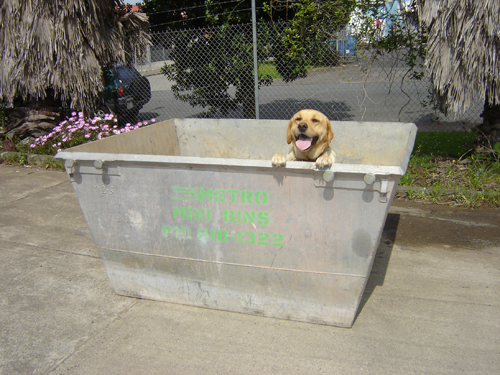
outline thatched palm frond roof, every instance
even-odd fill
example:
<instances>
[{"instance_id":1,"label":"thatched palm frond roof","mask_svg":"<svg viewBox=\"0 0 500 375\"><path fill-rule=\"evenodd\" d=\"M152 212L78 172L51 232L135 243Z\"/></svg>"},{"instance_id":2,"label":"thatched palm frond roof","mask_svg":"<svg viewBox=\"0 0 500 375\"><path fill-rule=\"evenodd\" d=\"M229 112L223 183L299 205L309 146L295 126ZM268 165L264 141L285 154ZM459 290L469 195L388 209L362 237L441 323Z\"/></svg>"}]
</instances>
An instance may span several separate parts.
<instances>
[{"instance_id":1,"label":"thatched palm frond roof","mask_svg":"<svg viewBox=\"0 0 500 375\"><path fill-rule=\"evenodd\" d=\"M462 113L466 110L477 100L484 99L486 93L490 105L500 104L500 0L420 0L418 5L420 18L428 27L428 48L426 60L426 66L430 72L438 100L444 113Z\"/></svg>"},{"instance_id":2,"label":"thatched palm frond roof","mask_svg":"<svg viewBox=\"0 0 500 375\"><path fill-rule=\"evenodd\" d=\"M64 100L71 99L71 107L78 109L91 109L97 96L103 88L101 66L113 63L118 60L125 61L125 47L123 37L125 26L119 23L120 16L114 7L121 1L117 0L2 0L0 11L0 97L12 102L15 97L45 99L47 89L51 89ZM140 16L137 23L143 27L147 25L147 18ZM147 34L146 29L142 28L142 34ZM128 15L128 19L135 17Z\"/></svg>"}]
</instances>

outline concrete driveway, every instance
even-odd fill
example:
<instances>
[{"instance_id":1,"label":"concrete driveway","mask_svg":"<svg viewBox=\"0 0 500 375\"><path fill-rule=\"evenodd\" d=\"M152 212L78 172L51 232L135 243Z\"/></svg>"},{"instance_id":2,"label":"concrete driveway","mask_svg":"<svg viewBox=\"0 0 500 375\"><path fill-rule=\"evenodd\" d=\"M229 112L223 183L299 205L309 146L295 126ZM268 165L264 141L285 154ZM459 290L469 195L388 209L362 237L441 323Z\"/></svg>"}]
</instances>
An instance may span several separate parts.
<instances>
[{"instance_id":1,"label":"concrete driveway","mask_svg":"<svg viewBox=\"0 0 500 375\"><path fill-rule=\"evenodd\" d=\"M0 374L359 374L409 374L413 373L500 374L500 209L469 210L444 206L428 206L395 200L388 217L376 260L353 328L349 329L280 320L118 296L112 291L68 178L64 172L0 165Z\"/></svg>"}]
</instances>

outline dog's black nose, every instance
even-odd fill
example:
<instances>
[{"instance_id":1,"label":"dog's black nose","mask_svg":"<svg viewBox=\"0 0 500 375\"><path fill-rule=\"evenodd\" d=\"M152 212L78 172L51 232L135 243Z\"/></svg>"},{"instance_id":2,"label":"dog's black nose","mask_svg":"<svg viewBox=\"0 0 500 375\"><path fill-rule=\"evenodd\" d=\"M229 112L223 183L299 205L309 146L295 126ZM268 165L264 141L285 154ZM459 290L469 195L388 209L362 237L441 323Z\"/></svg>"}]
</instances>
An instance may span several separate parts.
<instances>
[{"instance_id":1,"label":"dog's black nose","mask_svg":"<svg viewBox=\"0 0 500 375\"><path fill-rule=\"evenodd\" d=\"M302 122L298 124L298 127L301 132L305 132L307 130L308 126L306 123Z\"/></svg>"}]
</instances>

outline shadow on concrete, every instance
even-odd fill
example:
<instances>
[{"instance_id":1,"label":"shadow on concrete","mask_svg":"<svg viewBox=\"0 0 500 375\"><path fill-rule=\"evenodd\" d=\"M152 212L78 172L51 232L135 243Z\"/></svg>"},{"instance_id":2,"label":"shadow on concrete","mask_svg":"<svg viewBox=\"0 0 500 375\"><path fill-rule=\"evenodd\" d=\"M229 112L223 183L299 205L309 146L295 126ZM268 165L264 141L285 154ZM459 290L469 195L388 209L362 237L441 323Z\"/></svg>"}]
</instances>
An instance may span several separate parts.
<instances>
[{"instance_id":1,"label":"shadow on concrete","mask_svg":"<svg viewBox=\"0 0 500 375\"><path fill-rule=\"evenodd\" d=\"M371 296L377 286L383 286L386 274L397 232L400 219L400 214L388 214L383 231L380 244L378 248L370 275L356 315L355 321L362 311L365 305Z\"/></svg>"},{"instance_id":2,"label":"shadow on concrete","mask_svg":"<svg viewBox=\"0 0 500 375\"><path fill-rule=\"evenodd\" d=\"M278 100L268 103L260 105L259 110L260 119L276 119L287 120L291 118L294 114L303 109L314 109L320 111L332 121L350 121L354 119L354 115L351 112L351 108L344 102L336 102L334 101L326 102L318 100L304 100L286 99L284 100ZM207 111L201 111L198 113L187 116L194 118L223 118L227 119L236 118L244 118L242 107L235 110L231 110L225 115L218 111L214 113Z\"/></svg>"}]
</instances>

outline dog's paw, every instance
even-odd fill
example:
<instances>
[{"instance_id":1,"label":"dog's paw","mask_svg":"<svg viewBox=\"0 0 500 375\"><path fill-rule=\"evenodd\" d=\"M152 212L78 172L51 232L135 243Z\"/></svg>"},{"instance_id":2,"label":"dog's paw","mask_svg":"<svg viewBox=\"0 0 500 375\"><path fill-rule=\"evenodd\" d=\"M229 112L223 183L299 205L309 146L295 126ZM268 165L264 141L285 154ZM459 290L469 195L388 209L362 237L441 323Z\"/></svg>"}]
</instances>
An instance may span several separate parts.
<instances>
[{"instance_id":1,"label":"dog's paw","mask_svg":"<svg viewBox=\"0 0 500 375\"><path fill-rule=\"evenodd\" d=\"M335 162L335 154L333 151L329 151L322 154L316 161L316 167L320 168L329 167Z\"/></svg>"},{"instance_id":2,"label":"dog's paw","mask_svg":"<svg viewBox=\"0 0 500 375\"><path fill-rule=\"evenodd\" d=\"M280 154L275 154L272 158L272 165L278 167L284 167L286 164L286 158L284 155Z\"/></svg>"}]
</instances>

